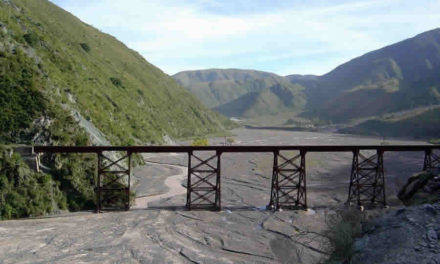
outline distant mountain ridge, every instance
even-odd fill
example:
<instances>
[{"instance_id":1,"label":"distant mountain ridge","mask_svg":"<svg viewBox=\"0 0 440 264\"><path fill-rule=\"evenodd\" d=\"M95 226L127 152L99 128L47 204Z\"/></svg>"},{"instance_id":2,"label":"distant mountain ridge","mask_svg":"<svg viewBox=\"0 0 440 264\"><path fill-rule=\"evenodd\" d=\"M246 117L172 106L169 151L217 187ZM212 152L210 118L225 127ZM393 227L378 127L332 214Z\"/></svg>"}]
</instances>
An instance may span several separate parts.
<instances>
[{"instance_id":1,"label":"distant mountain ridge","mask_svg":"<svg viewBox=\"0 0 440 264\"><path fill-rule=\"evenodd\" d=\"M328 122L339 123L347 123L351 120L372 117L379 117L385 114L407 110L425 106L440 104L440 29L434 29L417 35L413 37L357 57L337 67L323 76L294 74L283 77L271 73L248 70L229 69L225 70L220 69L182 72L173 76L176 80L202 100L207 106L228 116L235 115L248 118L261 115L273 115L279 112L292 111L292 116L299 115L310 119L315 118ZM270 86L280 85L291 91L297 99L294 107L286 107L279 96L274 96L270 91ZM286 85L286 81L294 84L295 88Z\"/></svg>"},{"instance_id":2,"label":"distant mountain ridge","mask_svg":"<svg viewBox=\"0 0 440 264\"><path fill-rule=\"evenodd\" d=\"M282 112L295 111L299 112L303 109L305 102L301 87L288 85L280 82L269 87L267 87L259 91L250 92L239 97L238 98L227 103L214 108L214 110L227 116L234 117L234 116L243 117L253 117L261 115L274 115Z\"/></svg>"},{"instance_id":3,"label":"distant mountain ridge","mask_svg":"<svg viewBox=\"0 0 440 264\"><path fill-rule=\"evenodd\" d=\"M322 76L315 76L310 78L287 76L291 82L300 84L306 87L306 93L308 101L308 110L323 118L338 122L344 122L349 119L381 114L415 107L440 103L440 29L435 29L420 34L414 37L363 55L339 66L330 72Z\"/></svg>"},{"instance_id":4,"label":"distant mountain ridge","mask_svg":"<svg viewBox=\"0 0 440 264\"><path fill-rule=\"evenodd\" d=\"M209 70L189 71L181 72L173 76L180 84L194 94L209 107L227 116L235 116L252 117L257 115L270 113L273 114L283 111L299 111L303 109L305 102L302 92L303 88L299 85L293 84L283 77L272 73L251 70L231 69L207 69Z\"/></svg>"}]
</instances>

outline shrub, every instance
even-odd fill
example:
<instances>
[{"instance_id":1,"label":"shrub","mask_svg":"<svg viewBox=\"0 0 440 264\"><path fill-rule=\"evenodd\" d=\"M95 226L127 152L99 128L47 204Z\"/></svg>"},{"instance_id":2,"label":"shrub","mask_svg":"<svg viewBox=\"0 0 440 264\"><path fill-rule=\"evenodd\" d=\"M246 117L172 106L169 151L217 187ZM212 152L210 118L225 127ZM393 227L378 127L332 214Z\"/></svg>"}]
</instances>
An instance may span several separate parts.
<instances>
[{"instance_id":1,"label":"shrub","mask_svg":"<svg viewBox=\"0 0 440 264\"><path fill-rule=\"evenodd\" d=\"M122 81L119 79L114 77L110 77L110 81L113 82L111 83L117 87L123 88Z\"/></svg>"},{"instance_id":2,"label":"shrub","mask_svg":"<svg viewBox=\"0 0 440 264\"><path fill-rule=\"evenodd\" d=\"M440 144L440 138L432 138L434 139L430 139L429 142L432 144Z\"/></svg>"},{"instance_id":3,"label":"shrub","mask_svg":"<svg viewBox=\"0 0 440 264\"><path fill-rule=\"evenodd\" d=\"M38 216L50 213L56 209L65 209L66 205L65 198L58 188L58 184L52 180L51 176L43 173L40 173L30 170L17 153L11 154L11 149L4 147L0 147L0 220L5 219L17 218L31 216Z\"/></svg>"},{"instance_id":4,"label":"shrub","mask_svg":"<svg viewBox=\"0 0 440 264\"><path fill-rule=\"evenodd\" d=\"M39 36L35 33L31 32L30 33L24 34L23 37L26 42L31 46L33 47L37 46L37 43L38 45L40 38L39 40Z\"/></svg>"},{"instance_id":5,"label":"shrub","mask_svg":"<svg viewBox=\"0 0 440 264\"><path fill-rule=\"evenodd\" d=\"M209 144L209 142L207 138L197 138L192 141L191 146L208 146Z\"/></svg>"},{"instance_id":6,"label":"shrub","mask_svg":"<svg viewBox=\"0 0 440 264\"><path fill-rule=\"evenodd\" d=\"M81 48L86 52L90 52L91 48L90 47L87 43L80 43Z\"/></svg>"},{"instance_id":7,"label":"shrub","mask_svg":"<svg viewBox=\"0 0 440 264\"><path fill-rule=\"evenodd\" d=\"M228 145L232 145L235 141L235 139L231 137L228 137L226 140L226 141Z\"/></svg>"},{"instance_id":8,"label":"shrub","mask_svg":"<svg viewBox=\"0 0 440 264\"><path fill-rule=\"evenodd\" d=\"M23 54L23 52L18 48L16 53L8 55L8 67L4 73L0 75L0 109L3 109L0 112L0 140L5 141L10 141L19 135L22 130L28 128L33 120L46 109L46 102L38 89L39 81L38 73L32 67L33 62Z\"/></svg>"}]
</instances>

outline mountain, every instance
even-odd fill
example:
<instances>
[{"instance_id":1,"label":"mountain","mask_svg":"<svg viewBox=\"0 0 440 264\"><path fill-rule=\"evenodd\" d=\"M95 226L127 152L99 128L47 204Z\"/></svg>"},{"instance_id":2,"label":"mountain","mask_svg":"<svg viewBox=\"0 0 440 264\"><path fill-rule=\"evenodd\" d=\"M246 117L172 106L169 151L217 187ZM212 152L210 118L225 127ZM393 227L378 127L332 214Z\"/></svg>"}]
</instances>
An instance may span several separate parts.
<instances>
[{"instance_id":1,"label":"mountain","mask_svg":"<svg viewBox=\"0 0 440 264\"><path fill-rule=\"evenodd\" d=\"M440 103L440 29L435 29L423 33L411 38L366 54L341 65L323 76L307 75L291 75L283 77L270 73L258 71L231 69L216 69L182 72L173 76L179 83L198 97L209 107L226 115L231 116L253 117L258 115L289 111L277 96L273 94L269 88L275 85L285 86L287 90L292 90L298 99L291 111L293 115L299 111L304 110L303 116L340 123L345 123L351 120L381 115ZM295 89L291 87L287 88L286 81L296 85Z\"/></svg>"},{"instance_id":2,"label":"mountain","mask_svg":"<svg viewBox=\"0 0 440 264\"><path fill-rule=\"evenodd\" d=\"M225 120L205 107L192 95L180 86L171 78L134 51L129 49L115 38L84 23L72 15L46 0L14 0L1 2L0 55L2 69L6 69L2 90L10 89L11 92L2 94L2 109L16 109L16 111L3 112L0 118L3 137L11 130L19 131L15 128L4 126L11 120L22 122L20 128L29 128L32 122L47 112L46 108L56 106L73 113L77 120L86 120L103 133L108 141L114 144L125 144L153 142L162 142L164 136L177 137L197 135L222 130ZM25 101L29 109L23 109ZM46 102L44 106L36 100ZM22 113L27 115L23 122ZM27 79L18 81L18 77Z\"/></svg>"},{"instance_id":3,"label":"mountain","mask_svg":"<svg viewBox=\"0 0 440 264\"><path fill-rule=\"evenodd\" d=\"M93 209L95 204L94 183L97 160L95 155L66 154L46 155L42 157L44 172L36 172L28 167L14 144L80 145L105 144L119 145L155 143L163 142L165 138L199 135L222 130L229 121L205 107L191 94L170 77L113 37L103 33L80 20L46 0L0 0L0 193L0 219L42 215L60 210ZM141 161L134 154L134 162Z\"/></svg>"},{"instance_id":4,"label":"mountain","mask_svg":"<svg viewBox=\"0 0 440 264\"><path fill-rule=\"evenodd\" d=\"M251 70L231 69L207 69L209 70L188 71L180 72L173 76L179 83L199 98L207 106L227 116L244 117L250 118L261 115L273 115L281 112L290 111L301 111L305 103L303 92L303 88L299 85L289 83L284 77L271 73Z\"/></svg>"},{"instance_id":5,"label":"mountain","mask_svg":"<svg viewBox=\"0 0 440 264\"><path fill-rule=\"evenodd\" d=\"M224 70L216 69L182 72L172 76L181 84L198 97L209 107L227 116L253 118L253 122L261 122L255 118L266 115L280 124L292 118L297 119L301 117L313 120L314 123L325 123L330 122L348 124L354 123L358 125L363 120L370 122L381 120L385 123L380 127L388 127L389 120L381 119L384 115L409 111L440 104L440 29L434 29L386 47L373 51L344 63L323 76L294 74L283 77L271 73L248 70L228 69ZM433 124L439 124L437 120L431 120L421 116L421 120L429 127ZM366 125L361 130L355 129L351 131L364 131L375 126ZM285 93L276 93L278 89L291 94L285 99ZM433 130L429 133L424 134L438 137ZM407 136L411 135L411 130L403 130ZM289 86L285 82L290 82L295 87ZM274 118L278 113L285 113ZM419 136L424 133L415 133ZM267 118L261 121L267 122Z\"/></svg>"},{"instance_id":6,"label":"mountain","mask_svg":"<svg viewBox=\"0 0 440 264\"><path fill-rule=\"evenodd\" d=\"M250 92L241 96L234 100L214 108L214 110L227 116L234 117L241 117L250 118L265 115L275 115L284 112L301 112L305 103L304 97L302 93L302 89L298 87L287 85L283 83L279 83L256 92Z\"/></svg>"},{"instance_id":7,"label":"mountain","mask_svg":"<svg viewBox=\"0 0 440 264\"><path fill-rule=\"evenodd\" d=\"M424 138L440 138L440 107L432 107L418 113L410 113L409 116L395 117L393 114L388 117L367 120L359 124L341 129L339 132L345 133L370 135L386 137L401 137Z\"/></svg>"},{"instance_id":8,"label":"mountain","mask_svg":"<svg viewBox=\"0 0 440 264\"><path fill-rule=\"evenodd\" d=\"M307 98L307 108L310 114L316 116L336 122L345 122L351 119L379 115L391 112L440 103L440 29L435 29L423 33L411 38L366 54L341 65L323 76L305 76L291 75L286 77L293 83L300 84L306 87L305 91Z\"/></svg>"}]
</instances>

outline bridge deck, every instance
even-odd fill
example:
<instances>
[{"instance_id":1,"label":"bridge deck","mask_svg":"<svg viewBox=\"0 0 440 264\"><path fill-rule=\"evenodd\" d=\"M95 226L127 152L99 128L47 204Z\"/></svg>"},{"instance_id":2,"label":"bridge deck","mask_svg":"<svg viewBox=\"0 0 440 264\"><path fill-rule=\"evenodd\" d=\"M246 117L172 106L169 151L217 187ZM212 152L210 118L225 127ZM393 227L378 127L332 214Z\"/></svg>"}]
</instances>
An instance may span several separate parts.
<instances>
[{"instance_id":1,"label":"bridge deck","mask_svg":"<svg viewBox=\"0 0 440 264\"><path fill-rule=\"evenodd\" d=\"M264 152L287 151L325 152L352 152L360 150L376 150L384 152L389 151L423 151L436 149L440 149L440 145L425 144L427 145L283 145L257 146L253 145L227 146L34 146L33 148L35 153L49 152L50 153L95 153L107 151L126 151L132 153L140 153L144 152L149 153L188 153L194 151L215 151L223 153L226 152Z\"/></svg>"},{"instance_id":2,"label":"bridge deck","mask_svg":"<svg viewBox=\"0 0 440 264\"><path fill-rule=\"evenodd\" d=\"M353 156L348 198L348 203L386 205L384 161L383 156L384 152L399 151L418 151L426 153L423 164L423 170L427 171L440 167L440 155L433 152L440 150L440 145L424 144L420 145L280 145L258 146L247 145L233 146L33 146L33 152L38 154L45 153L95 153L98 157L98 174L96 178L97 212L103 210L103 201L112 200L110 191L125 192L124 207L127 211L130 207L131 154L136 153L188 153L187 204L187 208L211 208L221 210L221 157L223 153L256 152L274 153L270 201L268 207L276 209L283 208L307 208L306 163L306 154L310 152L352 152ZM106 152L116 152L126 152L115 160L107 156ZM209 158L196 156L202 151L215 152ZM375 154L368 156L361 151L374 150ZM292 154L285 151L299 151L299 154Z\"/></svg>"}]
</instances>

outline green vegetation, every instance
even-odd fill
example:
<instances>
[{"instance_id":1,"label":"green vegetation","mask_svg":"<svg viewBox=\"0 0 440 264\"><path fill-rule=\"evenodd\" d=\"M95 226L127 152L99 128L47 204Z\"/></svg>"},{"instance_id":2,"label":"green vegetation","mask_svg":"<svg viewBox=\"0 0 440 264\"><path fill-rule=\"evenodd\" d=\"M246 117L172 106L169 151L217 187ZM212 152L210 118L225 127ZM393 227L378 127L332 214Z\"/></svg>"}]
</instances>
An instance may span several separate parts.
<instances>
[{"instance_id":1,"label":"green vegetation","mask_svg":"<svg viewBox=\"0 0 440 264\"><path fill-rule=\"evenodd\" d=\"M227 116L233 117L235 116L249 118L276 115L283 112L295 113L296 112L301 112L304 106L305 101L300 88L289 84L277 84L267 88L259 92L254 92L248 93L230 102L215 108L215 110Z\"/></svg>"},{"instance_id":2,"label":"green vegetation","mask_svg":"<svg viewBox=\"0 0 440 264\"><path fill-rule=\"evenodd\" d=\"M0 59L1 70L0 79L0 109L3 109L0 112L0 141L7 142L14 141L22 134L23 130L29 128L32 121L44 112L46 105L46 101L40 91L41 80L38 77L38 73L33 65L33 61L25 55L22 49L18 48L9 54L4 52Z\"/></svg>"},{"instance_id":3,"label":"green vegetation","mask_svg":"<svg viewBox=\"0 0 440 264\"><path fill-rule=\"evenodd\" d=\"M34 47L36 47L40 39L39 38L37 34L33 32L31 32L23 35L24 40L31 46Z\"/></svg>"},{"instance_id":4,"label":"green vegetation","mask_svg":"<svg viewBox=\"0 0 440 264\"><path fill-rule=\"evenodd\" d=\"M283 112L298 112L303 110L305 100L301 86L292 84L282 77L271 73L248 70L228 69L225 70L213 69L212 70L190 71L182 72L172 76L186 88L197 96L204 103L220 113L230 117L242 117L251 118L263 115L273 115Z\"/></svg>"},{"instance_id":5,"label":"green vegetation","mask_svg":"<svg viewBox=\"0 0 440 264\"><path fill-rule=\"evenodd\" d=\"M102 131L113 144L134 144L138 142L160 142L163 135L178 136L200 134L219 131L223 126L225 119L207 110L172 80L137 54L110 36L103 34L73 17L47 1L41 0L32 1L16 0L12 1L0 1L0 97L0 144L90 145L89 135L78 125L67 108L76 109ZM95 156L61 154L44 156L43 161L48 173L37 173L30 170L17 153L10 155L11 149L3 146L0 151L0 205L1 219L43 215L59 210L68 209L72 211L95 208L94 180L96 161ZM106 199L114 202L122 199L117 195ZM90 46L97 47L96 52L91 52ZM139 110L145 114L139 116Z\"/></svg>"},{"instance_id":6,"label":"green vegetation","mask_svg":"<svg viewBox=\"0 0 440 264\"><path fill-rule=\"evenodd\" d=\"M178 85L175 81L114 38L95 29L45 0L14 0L0 2L0 97L0 144L91 145L89 136L73 117L69 109L77 110L103 132L111 143L132 145L141 142L151 142L160 143L165 135L173 137L193 136L219 132L232 123L205 108L191 95ZM45 155L42 160L48 174L32 172L16 152L10 156L11 150L5 147L1 149L0 164L0 218L5 219L43 215L62 209L78 210L95 208L94 180L96 169L96 159L94 155L67 154ZM116 194L105 198L103 202L122 203L122 196ZM134 163L139 162L134 156Z\"/></svg>"},{"instance_id":7,"label":"green vegetation","mask_svg":"<svg viewBox=\"0 0 440 264\"><path fill-rule=\"evenodd\" d=\"M2 70L13 60L26 60L27 65L40 73L42 81L19 89L28 89L32 86L49 99L49 104L63 103L76 110L93 122L96 127L103 132L111 143L116 145L125 144L130 138L135 142L161 143L165 135L176 138L219 132L230 124L226 119L210 111L200 103L189 93L159 69L150 64L138 54L114 38L82 22L75 17L46 0L13 0L0 2L0 28ZM25 109L28 117L35 117L40 109ZM14 58L16 51L22 53L19 58ZM16 76L12 76L8 79L15 81ZM68 99L74 97L75 101ZM22 73L17 70L17 75Z\"/></svg>"},{"instance_id":8,"label":"green vegetation","mask_svg":"<svg viewBox=\"0 0 440 264\"><path fill-rule=\"evenodd\" d=\"M180 84L194 94L206 105L212 108L220 106L251 92L257 92L281 82L285 82L285 80L280 76L270 73L251 70L227 69L208 69L210 70L187 71L178 73L173 76Z\"/></svg>"},{"instance_id":9,"label":"green vegetation","mask_svg":"<svg viewBox=\"0 0 440 264\"><path fill-rule=\"evenodd\" d=\"M225 115L246 118L246 123L256 125L277 125L285 123L291 117L275 122L289 112L291 116L310 119L317 126L332 123L347 123L354 119L377 117L395 112L412 111L418 108L440 104L440 29L434 29L411 38L366 54L341 65L323 76L305 75L293 75L282 77L271 73L248 70L228 69L214 69L182 72L172 76L182 85L202 100L206 105ZM438 137L439 134L417 132L413 134L411 129L406 128L401 136ZM429 121L425 120L418 123L421 131L425 127L432 131ZM268 88L276 86L280 89L276 91ZM286 80L290 82L293 86L285 85Z\"/></svg>"},{"instance_id":10,"label":"green vegetation","mask_svg":"<svg viewBox=\"0 0 440 264\"><path fill-rule=\"evenodd\" d=\"M207 138L197 138L192 141L191 146L208 146L209 144L209 142Z\"/></svg>"},{"instance_id":11,"label":"green vegetation","mask_svg":"<svg viewBox=\"0 0 440 264\"><path fill-rule=\"evenodd\" d=\"M381 136L388 136L401 137L410 136L414 138L437 138L440 134L440 108L436 108L421 113L414 116L406 117L396 120L369 120L353 127L348 128L341 130L341 132Z\"/></svg>"},{"instance_id":12,"label":"green vegetation","mask_svg":"<svg viewBox=\"0 0 440 264\"><path fill-rule=\"evenodd\" d=\"M363 219L362 212L356 209L352 208L339 210L335 215L330 216L327 223L328 227L327 236L332 244L334 250L327 263L350 263L351 259L354 254L353 249L353 245L355 238L360 237L362 230L361 222Z\"/></svg>"},{"instance_id":13,"label":"green vegetation","mask_svg":"<svg viewBox=\"0 0 440 264\"><path fill-rule=\"evenodd\" d=\"M45 90L49 85L44 68L41 61L36 64L35 59L29 56L29 51L24 44L23 40L31 46L36 46L37 40L36 34L24 34L22 39L18 33L9 38L5 38L6 48L0 57L1 70L0 83L0 106L2 110L0 114L0 142L4 144L16 143L23 144L29 144L33 142L46 143L57 145L89 145L88 135L82 130L68 112L62 109L56 102L56 97L48 95ZM94 205L93 182L93 176L95 172L93 158L88 159L80 155L52 155L44 157L45 163L49 165L52 174L37 173L30 170L16 153L9 157L7 153L12 153L11 149L1 148L0 167L2 180L0 195L3 201L1 210L3 219L43 215L59 209L68 209L72 210L89 209ZM13 47L8 45L13 41L17 41Z\"/></svg>"},{"instance_id":14,"label":"green vegetation","mask_svg":"<svg viewBox=\"0 0 440 264\"><path fill-rule=\"evenodd\" d=\"M110 80L114 86L115 85L117 87L123 88L122 82L119 78L111 77L110 76Z\"/></svg>"},{"instance_id":15,"label":"green vegetation","mask_svg":"<svg viewBox=\"0 0 440 264\"><path fill-rule=\"evenodd\" d=\"M440 77L438 73L440 69L440 29L435 29L420 34L414 37L371 52L350 61L339 66L332 71L322 76L302 76L294 75L286 77L292 82L303 85L308 99L308 116L317 116L322 119L326 119L336 122L345 122L350 119L373 116L378 116L382 114L415 108L419 106L426 106L440 103Z\"/></svg>"},{"instance_id":16,"label":"green vegetation","mask_svg":"<svg viewBox=\"0 0 440 264\"><path fill-rule=\"evenodd\" d=\"M429 143L434 144L440 144L440 138L432 138L434 139L430 139L429 142Z\"/></svg>"},{"instance_id":17,"label":"green vegetation","mask_svg":"<svg viewBox=\"0 0 440 264\"><path fill-rule=\"evenodd\" d=\"M227 137L229 138L226 138L226 141L227 145L233 145L234 142L235 144L235 139L231 137Z\"/></svg>"},{"instance_id":18,"label":"green vegetation","mask_svg":"<svg viewBox=\"0 0 440 264\"><path fill-rule=\"evenodd\" d=\"M80 43L81 48L85 51L88 52L90 52L91 48L90 47L87 43Z\"/></svg>"},{"instance_id":19,"label":"green vegetation","mask_svg":"<svg viewBox=\"0 0 440 264\"><path fill-rule=\"evenodd\" d=\"M1 146L0 149L0 220L30 216L37 216L47 214L59 209L64 209L67 207L66 198L59 189L59 184L53 180L51 176L43 173L38 173L30 170L17 153L13 153L12 149Z\"/></svg>"}]
</instances>

